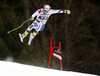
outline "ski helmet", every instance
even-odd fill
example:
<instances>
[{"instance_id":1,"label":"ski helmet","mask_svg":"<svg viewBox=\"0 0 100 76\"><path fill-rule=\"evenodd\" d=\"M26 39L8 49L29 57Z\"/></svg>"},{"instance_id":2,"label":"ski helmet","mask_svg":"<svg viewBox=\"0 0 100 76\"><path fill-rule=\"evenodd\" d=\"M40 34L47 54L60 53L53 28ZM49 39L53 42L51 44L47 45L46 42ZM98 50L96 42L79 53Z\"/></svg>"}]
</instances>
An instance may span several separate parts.
<instances>
[{"instance_id":1,"label":"ski helmet","mask_svg":"<svg viewBox=\"0 0 100 76\"><path fill-rule=\"evenodd\" d=\"M46 14L47 13L49 12L51 7L49 5L45 5L43 8L43 10Z\"/></svg>"}]
</instances>

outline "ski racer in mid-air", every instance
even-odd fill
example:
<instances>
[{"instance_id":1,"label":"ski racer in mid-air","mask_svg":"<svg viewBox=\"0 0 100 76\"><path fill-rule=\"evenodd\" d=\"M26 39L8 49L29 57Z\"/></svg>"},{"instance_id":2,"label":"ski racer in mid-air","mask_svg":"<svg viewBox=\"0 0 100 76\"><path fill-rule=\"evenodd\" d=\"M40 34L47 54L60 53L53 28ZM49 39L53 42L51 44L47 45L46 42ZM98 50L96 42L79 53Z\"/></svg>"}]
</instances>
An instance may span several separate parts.
<instances>
[{"instance_id":1,"label":"ski racer in mid-air","mask_svg":"<svg viewBox=\"0 0 100 76\"><path fill-rule=\"evenodd\" d=\"M50 9L52 8L48 5L45 5L43 8L39 9L33 14L32 13L32 18L31 16L30 20L34 20L35 16L36 18L36 20L27 28L23 34L19 33L20 39L22 43L23 41L23 40L29 33L30 32L31 32L32 29L35 29L33 33L30 33L30 36L28 43L30 46L32 39L40 32L38 31L42 31L43 30L48 19L50 15L58 13L65 13L70 14L71 13L70 10L64 10L58 9L60 10L56 10Z\"/></svg>"}]
</instances>

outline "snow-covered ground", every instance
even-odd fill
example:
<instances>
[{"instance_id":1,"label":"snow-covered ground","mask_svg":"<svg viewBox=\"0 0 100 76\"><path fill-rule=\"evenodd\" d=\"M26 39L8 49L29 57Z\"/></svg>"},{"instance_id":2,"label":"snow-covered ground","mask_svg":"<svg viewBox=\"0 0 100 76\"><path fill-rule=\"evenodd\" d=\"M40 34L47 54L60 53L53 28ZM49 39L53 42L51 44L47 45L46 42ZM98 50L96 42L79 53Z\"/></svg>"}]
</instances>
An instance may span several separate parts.
<instances>
[{"instance_id":1,"label":"snow-covered ground","mask_svg":"<svg viewBox=\"0 0 100 76\"><path fill-rule=\"evenodd\" d=\"M96 75L84 74L76 72L66 71L55 70L44 68L38 67L27 65L17 63L4 61L0 61L0 76L98 76Z\"/></svg>"}]
</instances>

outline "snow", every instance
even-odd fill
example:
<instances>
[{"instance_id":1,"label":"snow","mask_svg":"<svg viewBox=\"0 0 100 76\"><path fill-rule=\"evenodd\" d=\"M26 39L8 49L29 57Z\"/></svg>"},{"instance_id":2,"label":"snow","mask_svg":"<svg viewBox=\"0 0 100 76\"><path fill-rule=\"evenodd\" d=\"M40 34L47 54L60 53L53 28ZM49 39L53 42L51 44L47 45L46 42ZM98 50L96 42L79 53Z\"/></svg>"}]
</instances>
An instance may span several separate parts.
<instances>
[{"instance_id":1,"label":"snow","mask_svg":"<svg viewBox=\"0 0 100 76\"><path fill-rule=\"evenodd\" d=\"M46 68L39 67L27 65L13 62L4 61L0 61L0 76L97 76L95 75L85 74L76 72L66 71L55 70Z\"/></svg>"}]
</instances>

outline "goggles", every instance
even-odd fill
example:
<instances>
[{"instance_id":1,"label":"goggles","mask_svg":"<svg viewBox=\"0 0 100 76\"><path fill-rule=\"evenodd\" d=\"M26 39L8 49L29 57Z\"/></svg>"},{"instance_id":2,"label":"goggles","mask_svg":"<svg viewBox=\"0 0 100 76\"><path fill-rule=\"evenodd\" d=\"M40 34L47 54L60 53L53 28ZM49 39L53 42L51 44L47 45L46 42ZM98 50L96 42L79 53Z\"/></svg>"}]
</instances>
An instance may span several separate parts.
<instances>
[{"instance_id":1,"label":"goggles","mask_svg":"<svg viewBox=\"0 0 100 76\"><path fill-rule=\"evenodd\" d=\"M44 10L42 10L46 13L48 13L48 11Z\"/></svg>"}]
</instances>

